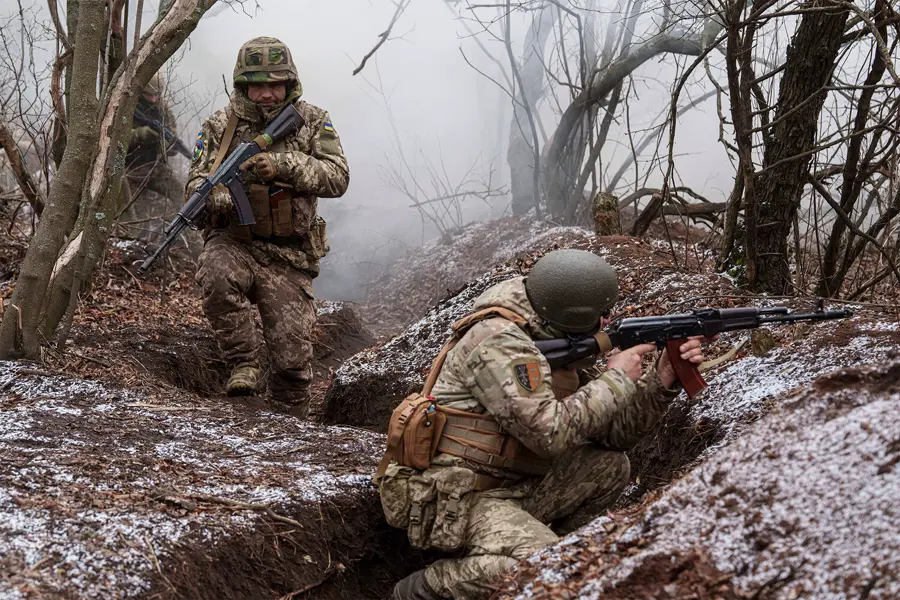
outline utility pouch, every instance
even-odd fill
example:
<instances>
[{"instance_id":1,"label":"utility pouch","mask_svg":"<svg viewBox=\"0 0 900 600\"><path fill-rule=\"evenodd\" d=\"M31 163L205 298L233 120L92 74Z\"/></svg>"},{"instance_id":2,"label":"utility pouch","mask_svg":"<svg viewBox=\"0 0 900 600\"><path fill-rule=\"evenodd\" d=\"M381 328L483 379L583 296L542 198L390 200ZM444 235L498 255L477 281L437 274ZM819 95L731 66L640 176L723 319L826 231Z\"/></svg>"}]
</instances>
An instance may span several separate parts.
<instances>
[{"instance_id":1,"label":"utility pouch","mask_svg":"<svg viewBox=\"0 0 900 600\"><path fill-rule=\"evenodd\" d=\"M318 260L326 256L330 249L327 238L326 221L320 216L316 215L309 228L304 245L304 250L312 262Z\"/></svg>"},{"instance_id":2,"label":"utility pouch","mask_svg":"<svg viewBox=\"0 0 900 600\"><path fill-rule=\"evenodd\" d=\"M434 399L416 392L407 397L393 411L388 429L388 449L377 472L382 473L392 459L401 465L419 470L429 469L447 417L437 409Z\"/></svg>"},{"instance_id":3,"label":"utility pouch","mask_svg":"<svg viewBox=\"0 0 900 600\"><path fill-rule=\"evenodd\" d=\"M293 235L293 214L291 198L292 195L291 190L285 188L273 187L269 195L269 202L272 218L272 230L274 235L280 237L289 237Z\"/></svg>"},{"instance_id":4,"label":"utility pouch","mask_svg":"<svg viewBox=\"0 0 900 600\"><path fill-rule=\"evenodd\" d=\"M383 477L380 481L378 486L384 515L389 525L398 528L406 528L410 522L410 508L409 479L417 472L413 469L392 462L387 468Z\"/></svg>"},{"instance_id":5,"label":"utility pouch","mask_svg":"<svg viewBox=\"0 0 900 600\"><path fill-rule=\"evenodd\" d=\"M474 499L474 493L477 478L475 473L467 468L455 467L444 467L435 473L434 478L437 495L436 515L429 542L431 548L449 552L457 550L465 544L469 516Z\"/></svg>"},{"instance_id":6,"label":"utility pouch","mask_svg":"<svg viewBox=\"0 0 900 600\"><path fill-rule=\"evenodd\" d=\"M272 221L269 196L269 186L257 184L250 184L248 196L255 222L250 228L253 234L262 237L267 238L272 236Z\"/></svg>"},{"instance_id":7,"label":"utility pouch","mask_svg":"<svg viewBox=\"0 0 900 600\"><path fill-rule=\"evenodd\" d=\"M420 474L409 477L408 484L410 508L409 513L409 521L407 529L409 542L414 548L427 549L436 514L436 485L431 473L427 471Z\"/></svg>"}]
</instances>

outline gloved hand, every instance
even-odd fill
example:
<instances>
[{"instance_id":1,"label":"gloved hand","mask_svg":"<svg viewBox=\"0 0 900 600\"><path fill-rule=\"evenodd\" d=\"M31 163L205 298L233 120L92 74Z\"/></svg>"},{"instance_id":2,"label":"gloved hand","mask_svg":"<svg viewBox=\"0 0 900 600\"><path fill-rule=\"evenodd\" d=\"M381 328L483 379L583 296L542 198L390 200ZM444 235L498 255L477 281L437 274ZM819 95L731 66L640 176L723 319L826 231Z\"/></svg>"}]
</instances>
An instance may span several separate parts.
<instances>
[{"instance_id":1,"label":"gloved hand","mask_svg":"<svg viewBox=\"0 0 900 600\"><path fill-rule=\"evenodd\" d=\"M159 135L154 129L149 126L142 126L133 129L132 134L132 143L146 144L158 141Z\"/></svg>"},{"instance_id":2,"label":"gloved hand","mask_svg":"<svg viewBox=\"0 0 900 600\"><path fill-rule=\"evenodd\" d=\"M219 184L213 188L206 201L206 207L208 212L212 215L228 213L232 207L232 202L230 192L224 184Z\"/></svg>"},{"instance_id":3,"label":"gloved hand","mask_svg":"<svg viewBox=\"0 0 900 600\"><path fill-rule=\"evenodd\" d=\"M261 182L269 182L276 178L277 172L277 168L276 155L273 153L263 152L252 157L246 161L240 166L240 170L248 173L248 174Z\"/></svg>"}]
</instances>

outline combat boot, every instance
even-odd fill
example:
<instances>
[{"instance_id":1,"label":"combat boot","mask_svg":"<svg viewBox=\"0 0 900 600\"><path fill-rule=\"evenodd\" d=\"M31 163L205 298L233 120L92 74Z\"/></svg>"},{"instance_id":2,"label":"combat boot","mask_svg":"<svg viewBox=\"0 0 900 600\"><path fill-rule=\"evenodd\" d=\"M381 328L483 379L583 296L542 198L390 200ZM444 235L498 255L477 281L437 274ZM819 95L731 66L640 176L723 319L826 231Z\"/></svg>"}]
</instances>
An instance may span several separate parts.
<instances>
[{"instance_id":1,"label":"combat boot","mask_svg":"<svg viewBox=\"0 0 900 600\"><path fill-rule=\"evenodd\" d=\"M228 396L244 396L256 394L262 372L257 363L245 362L235 366L227 383L226 388L226 392Z\"/></svg>"},{"instance_id":2,"label":"combat boot","mask_svg":"<svg viewBox=\"0 0 900 600\"><path fill-rule=\"evenodd\" d=\"M424 569L415 572L398 582L394 587L389 600L445 600L444 597L435 592L426 580Z\"/></svg>"}]
</instances>

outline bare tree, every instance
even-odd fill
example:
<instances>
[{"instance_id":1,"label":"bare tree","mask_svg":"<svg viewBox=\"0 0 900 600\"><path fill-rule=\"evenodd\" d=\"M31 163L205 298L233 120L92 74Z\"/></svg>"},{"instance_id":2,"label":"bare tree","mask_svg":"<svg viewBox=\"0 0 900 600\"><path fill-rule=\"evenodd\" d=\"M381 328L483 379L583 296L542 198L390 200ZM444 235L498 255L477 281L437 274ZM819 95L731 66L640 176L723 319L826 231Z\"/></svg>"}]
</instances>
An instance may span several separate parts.
<instances>
[{"instance_id":1,"label":"bare tree","mask_svg":"<svg viewBox=\"0 0 900 600\"><path fill-rule=\"evenodd\" d=\"M61 318L74 311L81 285L90 279L111 229L115 206L119 196L125 156L130 139L132 115L140 93L153 75L187 38L205 12L216 3L202 0L174 0L142 38L139 18L131 50L104 86L102 99L97 97L98 84L103 83L107 61L100 70L101 49L111 36L106 0L77 0L69 3L67 42L72 48L72 68L68 80L67 141L57 175L52 184L46 209L29 247L10 304L12 310L6 312L0 327L0 357L39 357L42 337L55 330ZM137 15L142 13L142 0L138 0Z\"/></svg>"}]
</instances>

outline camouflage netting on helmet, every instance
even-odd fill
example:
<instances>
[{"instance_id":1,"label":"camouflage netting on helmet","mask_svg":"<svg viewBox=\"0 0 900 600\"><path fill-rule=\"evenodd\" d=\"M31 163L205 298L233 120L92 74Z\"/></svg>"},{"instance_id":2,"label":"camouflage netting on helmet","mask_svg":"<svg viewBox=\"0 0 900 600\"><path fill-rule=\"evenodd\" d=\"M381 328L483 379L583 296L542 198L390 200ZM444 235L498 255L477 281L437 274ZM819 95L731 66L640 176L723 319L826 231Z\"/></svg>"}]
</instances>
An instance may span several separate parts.
<instances>
[{"instance_id":1,"label":"camouflage netting on helmet","mask_svg":"<svg viewBox=\"0 0 900 600\"><path fill-rule=\"evenodd\" d=\"M156 96L162 96L165 92L165 84L163 75L161 72L157 72L152 77L143 90L144 94Z\"/></svg>"},{"instance_id":2,"label":"camouflage netting on helmet","mask_svg":"<svg viewBox=\"0 0 900 600\"><path fill-rule=\"evenodd\" d=\"M291 54L286 44L274 37L259 37L251 40L244 44L239 51L233 75L234 85L254 83L291 83L299 85L299 76Z\"/></svg>"}]
</instances>

